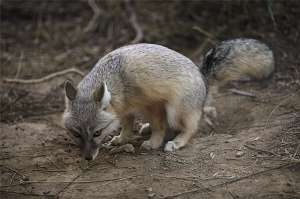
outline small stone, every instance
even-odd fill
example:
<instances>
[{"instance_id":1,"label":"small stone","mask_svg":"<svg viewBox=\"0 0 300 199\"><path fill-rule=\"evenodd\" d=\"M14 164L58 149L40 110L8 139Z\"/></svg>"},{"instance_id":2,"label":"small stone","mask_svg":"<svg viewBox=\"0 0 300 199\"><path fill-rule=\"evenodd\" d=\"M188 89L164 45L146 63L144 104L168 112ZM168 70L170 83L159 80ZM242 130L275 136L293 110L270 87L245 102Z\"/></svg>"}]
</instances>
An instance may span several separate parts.
<instances>
[{"instance_id":1,"label":"small stone","mask_svg":"<svg viewBox=\"0 0 300 199\"><path fill-rule=\"evenodd\" d=\"M29 177L27 176L23 176L23 181L29 181Z\"/></svg>"},{"instance_id":2,"label":"small stone","mask_svg":"<svg viewBox=\"0 0 300 199\"><path fill-rule=\"evenodd\" d=\"M124 145L123 146L123 150L128 153L134 153L135 151L135 149L133 145L131 144L126 144Z\"/></svg>"},{"instance_id":3,"label":"small stone","mask_svg":"<svg viewBox=\"0 0 300 199\"><path fill-rule=\"evenodd\" d=\"M149 187L145 190L148 192L152 192L153 191L152 187Z\"/></svg>"},{"instance_id":4,"label":"small stone","mask_svg":"<svg viewBox=\"0 0 300 199\"><path fill-rule=\"evenodd\" d=\"M44 191L43 194L46 195L50 193L50 191Z\"/></svg>"},{"instance_id":5,"label":"small stone","mask_svg":"<svg viewBox=\"0 0 300 199\"><path fill-rule=\"evenodd\" d=\"M239 151L236 153L236 157L242 157L245 153L243 151Z\"/></svg>"},{"instance_id":6,"label":"small stone","mask_svg":"<svg viewBox=\"0 0 300 199\"><path fill-rule=\"evenodd\" d=\"M152 198L157 194L153 193L149 193L148 196L148 198Z\"/></svg>"}]
</instances>

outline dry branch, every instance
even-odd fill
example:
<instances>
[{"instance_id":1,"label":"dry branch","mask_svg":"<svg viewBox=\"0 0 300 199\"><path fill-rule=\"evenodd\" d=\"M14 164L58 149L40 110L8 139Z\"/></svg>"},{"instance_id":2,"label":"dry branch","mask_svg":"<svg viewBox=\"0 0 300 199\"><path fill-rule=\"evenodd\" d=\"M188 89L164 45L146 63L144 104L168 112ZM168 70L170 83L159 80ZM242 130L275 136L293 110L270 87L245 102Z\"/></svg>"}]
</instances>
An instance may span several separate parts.
<instances>
[{"instance_id":1,"label":"dry branch","mask_svg":"<svg viewBox=\"0 0 300 199\"><path fill-rule=\"evenodd\" d=\"M97 21L98 21L100 16L101 10L97 5L95 1L96 0L88 0L88 3L89 5L92 9L94 13L93 17L92 18L89 22L87 26L83 29L84 33L90 32L91 31L95 29L97 25Z\"/></svg>"},{"instance_id":2,"label":"dry branch","mask_svg":"<svg viewBox=\"0 0 300 199\"><path fill-rule=\"evenodd\" d=\"M13 79L7 78L3 80L3 81L7 83L24 84L36 84L41 83L47 81L56 77L65 75L69 73L74 73L80 75L82 78L84 75L85 74L81 71L75 68L70 68L65 70L53 73L49 75L45 76L41 78L35 79Z\"/></svg>"},{"instance_id":3,"label":"dry branch","mask_svg":"<svg viewBox=\"0 0 300 199\"><path fill-rule=\"evenodd\" d=\"M134 39L129 43L133 44L138 43L142 40L144 35L142 29L139 24L137 18L135 10L133 8L130 0L125 0L125 7L130 16L129 19L129 21L131 24L136 33L136 35Z\"/></svg>"}]
</instances>

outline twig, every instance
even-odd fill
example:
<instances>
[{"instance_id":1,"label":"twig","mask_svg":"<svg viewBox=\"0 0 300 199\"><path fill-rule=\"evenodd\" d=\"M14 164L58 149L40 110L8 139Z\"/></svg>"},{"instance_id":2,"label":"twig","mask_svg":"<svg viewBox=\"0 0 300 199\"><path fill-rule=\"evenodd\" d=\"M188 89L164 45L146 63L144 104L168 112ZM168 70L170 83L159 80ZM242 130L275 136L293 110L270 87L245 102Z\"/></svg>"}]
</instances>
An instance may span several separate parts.
<instances>
[{"instance_id":1,"label":"twig","mask_svg":"<svg viewBox=\"0 0 300 199\"><path fill-rule=\"evenodd\" d=\"M245 144L244 146L247 148L251 149L252 150L265 153L270 154L275 156L279 156L279 155L273 152L261 149L256 148Z\"/></svg>"},{"instance_id":2,"label":"twig","mask_svg":"<svg viewBox=\"0 0 300 199\"><path fill-rule=\"evenodd\" d=\"M272 8L272 1L271 0L267 0L267 6L268 12L273 23L274 28L277 29L277 23L276 23Z\"/></svg>"},{"instance_id":3,"label":"twig","mask_svg":"<svg viewBox=\"0 0 300 199\"><path fill-rule=\"evenodd\" d=\"M206 38L202 43L195 51L192 55L193 58L197 57L202 54L202 53L208 44L209 42L210 44L211 39L210 38Z\"/></svg>"},{"instance_id":4,"label":"twig","mask_svg":"<svg viewBox=\"0 0 300 199\"><path fill-rule=\"evenodd\" d=\"M2 113L8 109L10 107L15 104L20 100L25 97L30 93L28 92L26 92L24 93L19 96L14 100L10 103L5 105L0 111L0 113Z\"/></svg>"},{"instance_id":5,"label":"twig","mask_svg":"<svg viewBox=\"0 0 300 199\"><path fill-rule=\"evenodd\" d=\"M59 195L69 188L73 183L75 183L76 180L80 177L87 171L92 167L98 164L94 164L92 165L88 165L84 170L71 180L72 181L67 182L68 184L55 194L57 195L55 196L59 197Z\"/></svg>"},{"instance_id":6,"label":"twig","mask_svg":"<svg viewBox=\"0 0 300 199\"><path fill-rule=\"evenodd\" d=\"M192 55L192 58L196 58L197 57L201 54L208 44L208 43L212 43L214 45L219 41L215 38L226 29L224 28L226 27L223 27L218 30L217 31L215 35L211 35L213 34L209 33L213 38L207 37L197 49L197 50L194 51ZM214 41L211 40L213 39ZM214 42L215 41L217 42Z\"/></svg>"},{"instance_id":7,"label":"twig","mask_svg":"<svg viewBox=\"0 0 300 199\"><path fill-rule=\"evenodd\" d=\"M0 160L5 160L14 158L25 157L34 158L43 157L47 155L38 155L34 156L30 155L17 155L13 156L1 157Z\"/></svg>"},{"instance_id":8,"label":"twig","mask_svg":"<svg viewBox=\"0 0 300 199\"><path fill-rule=\"evenodd\" d=\"M134 39L129 43L133 44L138 43L143 39L144 35L142 30L138 22L137 17L135 11L132 6L130 0L125 0L125 7L130 16L129 19L129 21L131 24L136 33L136 35Z\"/></svg>"},{"instance_id":9,"label":"twig","mask_svg":"<svg viewBox=\"0 0 300 199\"><path fill-rule=\"evenodd\" d=\"M24 55L24 54L22 50L20 57L20 59L18 65L17 71L15 77L15 79L18 79L21 71L22 66L23 66L22 62Z\"/></svg>"},{"instance_id":10,"label":"twig","mask_svg":"<svg viewBox=\"0 0 300 199\"><path fill-rule=\"evenodd\" d=\"M84 75L85 74L81 71L75 68L70 68L65 70L64 70L50 74L41 78L35 79L27 79L29 80L23 79L13 79L7 78L3 80L4 82L8 83L25 84L36 84L44 82L59 76L67 75L65 74L70 73L74 73L80 75L82 78Z\"/></svg>"},{"instance_id":11,"label":"twig","mask_svg":"<svg viewBox=\"0 0 300 199\"><path fill-rule=\"evenodd\" d=\"M14 173L10 180L10 184L12 184L16 175L16 173Z\"/></svg>"},{"instance_id":12,"label":"twig","mask_svg":"<svg viewBox=\"0 0 300 199\"><path fill-rule=\"evenodd\" d=\"M1 193L14 194L22 195L31 196L42 196L47 198L50 197L56 198L56 195L44 194L30 193L18 192L12 191L8 191L0 190Z\"/></svg>"},{"instance_id":13,"label":"twig","mask_svg":"<svg viewBox=\"0 0 300 199\"><path fill-rule=\"evenodd\" d=\"M35 171L46 172L67 172L67 170L50 170L38 169L34 169L31 171Z\"/></svg>"},{"instance_id":14,"label":"twig","mask_svg":"<svg viewBox=\"0 0 300 199\"><path fill-rule=\"evenodd\" d=\"M300 144L299 143L296 149L294 155L293 153L293 158L295 158L296 157L298 153L300 148Z\"/></svg>"},{"instance_id":15,"label":"twig","mask_svg":"<svg viewBox=\"0 0 300 199\"><path fill-rule=\"evenodd\" d=\"M57 166L55 162L48 157L44 157L55 167L57 168L55 169L60 169L59 166Z\"/></svg>"},{"instance_id":16,"label":"twig","mask_svg":"<svg viewBox=\"0 0 300 199\"><path fill-rule=\"evenodd\" d=\"M91 31L95 29L97 23L97 19L98 20L100 16L101 10L97 5L95 1L96 0L88 0L88 3L89 5L92 9L94 13L94 14L92 18L89 22L87 26L84 29L84 33L90 32Z\"/></svg>"},{"instance_id":17,"label":"twig","mask_svg":"<svg viewBox=\"0 0 300 199\"><path fill-rule=\"evenodd\" d=\"M16 184L4 185L0 186L0 188L9 187L17 186L21 185L30 184L50 184L57 183L80 184L100 183L105 182L111 182L122 181L134 178L140 176L138 175L134 175L136 176L132 176L121 178L106 179L102 180L92 180L78 181L74 181L80 176L76 177L78 176L74 177L77 178L74 180L74 179L70 181L23 181L20 183ZM62 192L62 191L63 190L59 191Z\"/></svg>"},{"instance_id":18,"label":"twig","mask_svg":"<svg viewBox=\"0 0 300 199\"><path fill-rule=\"evenodd\" d=\"M235 94L244 96L256 98L257 96L255 94L248 92L236 89L229 89L229 91Z\"/></svg>"},{"instance_id":19,"label":"twig","mask_svg":"<svg viewBox=\"0 0 300 199\"><path fill-rule=\"evenodd\" d=\"M245 176L231 180L230 180L226 182L214 185L209 187L201 188L197 188L189 190L182 192L176 193L172 195L160 197L160 199L166 199L175 198L182 195L194 193L202 191L212 191L212 189L222 187L239 181L250 178L256 176L266 173L270 171L281 169L283 168L300 164L299 162L295 162L297 163L290 163L284 164L280 166L268 169L255 173Z\"/></svg>"},{"instance_id":20,"label":"twig","mask_svg":"<svg viewBox=\"0 0 300 199\"><path fill-rule=\"evenodd\" d=\"M22 178L25 178L25 175L22 174L16 170L11 168L7 166L1 165L3 167L17 174Z\"/></svg>"},{"instance_id":21,"label":"twig","mask_svg":"<svg viewBox=\"0 0 300 199\"><path fill-rule=\"evenodd\" d=\"M270 113L268 116L267 121L266 119L265 129L266 129L268 125L269 127L270 119L271 117L276 110L292 97L294 97L296 93L292 93L294 94L291 94L288 96L278 104L274 107L274 108Z\"/></svg>"},{"instance_id":22,"label":"twig","mask_svg":"<svg viewBox=\"0 0 300 199\"><path fill-rule=\"evenodd\" d=\"M207 181L219 179L228 179L228 177L224 176L214 177L204 178L200 178L197 176L188 176L184 177L178 176L171 176L155 175L151 175L154 177L159 178L174 179L186 181Z\"/></svg>"},{"instance_id":23,"label":"twig","mask_svg":"<svg viewBox=\"0 0 300 199\"><path fill-rule=\"evenodd\" d=\"M208 42L214 45L216 44L216 40L214 35L205 30L198 26L194 26L193 29L196 30L206 36L207 36L208 39L207 40Z\"/></svg>"}]
</instances>

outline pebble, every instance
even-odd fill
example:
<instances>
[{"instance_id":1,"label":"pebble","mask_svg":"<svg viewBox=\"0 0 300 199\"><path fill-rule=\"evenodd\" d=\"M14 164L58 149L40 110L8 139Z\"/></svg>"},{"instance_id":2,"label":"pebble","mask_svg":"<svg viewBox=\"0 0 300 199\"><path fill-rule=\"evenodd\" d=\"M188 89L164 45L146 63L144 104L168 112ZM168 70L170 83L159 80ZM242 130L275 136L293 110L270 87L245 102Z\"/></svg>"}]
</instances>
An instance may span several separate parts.
<instances>
[{"instance_id":1,"label":"pebble","mask_svg":"<svg viewBox=\"0 0 300 199\"><path fill-rule=\"evenodd\" d=\"M149 193L148 196L148 198L152 198L157 194L153 193Z\"/></svg>"},{"instance_id":2,"label":"pebble","mask_svg":"<svg viewBox=\"0 0 300 199\"><path fill-rule=\"evenodd\" d=\"M236 157L242 157L245 153L243 151L239 151L236 153Z\"/></svg>"}]
</instances>

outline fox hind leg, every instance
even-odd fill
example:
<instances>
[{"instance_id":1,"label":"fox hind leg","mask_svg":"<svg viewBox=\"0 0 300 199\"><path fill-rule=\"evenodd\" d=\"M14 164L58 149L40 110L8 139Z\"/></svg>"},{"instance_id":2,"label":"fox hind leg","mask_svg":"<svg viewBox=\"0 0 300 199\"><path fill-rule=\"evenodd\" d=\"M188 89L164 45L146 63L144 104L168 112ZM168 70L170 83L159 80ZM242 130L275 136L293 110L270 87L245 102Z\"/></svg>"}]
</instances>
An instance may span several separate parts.
<instances>
[{"instance_id":1,"label":"fox hind leg","mask_svg":"<svg viewBox=\"0 0 300 199\"><path fill-rule=\"evenodd\" d=\"M198 123L201 117L202 113L202 111L200 110L193 110L195 111L189 113L185 113L180 116L179 121L181 121L182 124L180 126L180 133L172 140L167 142L164 148L164 151L168 152L172 152L185 146L192 136L195 134L198 129Z\"/></svg>"},{"instance_id":2,"label":"fox hind leg","mask_svg":"<svg viewBox=\"0 0 300 199\"><path fill-rule=\"evenodd\" d=\"M154 107L152 108L146 113L148 118L149 118L152 131L152 133L150 139L143 142L143 143L141 146L142 149L150 150L159 148L162 144L164 140L166 128L166 122L165 111L163 107L159 106L158 107Z\"/></svg>"}]
</instances>

